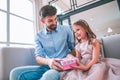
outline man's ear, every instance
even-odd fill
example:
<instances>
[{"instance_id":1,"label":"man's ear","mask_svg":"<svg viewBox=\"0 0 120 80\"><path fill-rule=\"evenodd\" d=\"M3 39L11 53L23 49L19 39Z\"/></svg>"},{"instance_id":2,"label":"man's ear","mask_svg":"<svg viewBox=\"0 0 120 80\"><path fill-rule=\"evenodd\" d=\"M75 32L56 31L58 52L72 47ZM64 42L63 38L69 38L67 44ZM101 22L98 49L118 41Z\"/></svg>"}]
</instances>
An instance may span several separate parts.
<instances>
[{"instance_id":1,"label":"man's ear","mask_svg":"<svg viewBox=\"0 0 120 80\"><path fill-rule=\"evenodd\" d=\"M43 18L41 18L40 20L44 25L45 22Z\"/></svg>"}]
</instances>

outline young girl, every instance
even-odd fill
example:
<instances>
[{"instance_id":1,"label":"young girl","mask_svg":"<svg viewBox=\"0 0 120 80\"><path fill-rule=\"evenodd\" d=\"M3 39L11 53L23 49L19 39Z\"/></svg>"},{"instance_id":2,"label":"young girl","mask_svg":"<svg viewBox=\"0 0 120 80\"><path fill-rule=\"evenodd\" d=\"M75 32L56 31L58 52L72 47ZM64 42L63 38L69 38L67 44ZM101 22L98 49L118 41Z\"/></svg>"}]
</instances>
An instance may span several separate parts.
<instances>
[{"instance_id":1,"label":"young girl","mask_svg":"<svg viewBox=\"0 0 120 80\"><path fill-rule=\"evenodd\" d=\"M61 80L120 80L120 61L119 59L105 58L104 59L100 58L100 45L99 40L96 39L96 35L93 33L88 24L85 20L80 20L74 23L72 28L76 39L77 41L76 48L75 46L76 52L76 57L78 57L79 61L77 62L78 64L78 66L72 66L72 70L66 71L61 72Z\"/></svg>"}]
</instances>

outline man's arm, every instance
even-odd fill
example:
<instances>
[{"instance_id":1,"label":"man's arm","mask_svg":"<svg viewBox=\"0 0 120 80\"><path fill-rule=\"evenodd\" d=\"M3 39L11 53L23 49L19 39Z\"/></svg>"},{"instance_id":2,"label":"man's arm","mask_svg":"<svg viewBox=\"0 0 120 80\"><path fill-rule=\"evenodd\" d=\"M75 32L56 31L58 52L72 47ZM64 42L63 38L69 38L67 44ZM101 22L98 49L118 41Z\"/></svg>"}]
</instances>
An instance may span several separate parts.
<instances>
[{"instance_id":1,"label":"man's arm","mask_svg":"<svg viewBox=\"0 0 120 80\"><path fill-rule=\"evenodd\" d=\"M74 45L75 41L74 43L74 38L72 30L71 31L70 27L66 27L67 37L68 46L71 51L75 50L74 49L75 43Z\"/></svg>"},{"instance_id":2,"label":"man's arm","mask_svg":"<svg viewBox=\"0 0 120 80\"><path fill-rule=\"evenodd\" d=\"M62 70L62 66L57 62L57 59L53 59L45 58L38 56L36 56L36 60L38 64L44 65L48 65L50 68L55 69L61 71Z\"/></svg>"},{"instance_id":3,"label":"man's arm","mask_svg":"<svg viewBox=\"0 0 120 80\"><path fill-rule=\"evenodd\" d=\"M43 65L49 65L48 62L50 59L45 58L38 56L36 56L36 60L38 64Z\"/></svg>"}]
</instances>

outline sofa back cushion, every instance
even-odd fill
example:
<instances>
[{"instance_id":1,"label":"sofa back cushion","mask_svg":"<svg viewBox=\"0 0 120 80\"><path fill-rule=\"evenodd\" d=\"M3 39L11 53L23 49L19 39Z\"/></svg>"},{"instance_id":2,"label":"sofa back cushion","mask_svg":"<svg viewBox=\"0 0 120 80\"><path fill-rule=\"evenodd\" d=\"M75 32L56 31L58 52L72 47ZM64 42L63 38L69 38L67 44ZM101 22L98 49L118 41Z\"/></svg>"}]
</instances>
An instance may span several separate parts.
<instances>
[{"instance_id":1,"label":"sofa back cushion","mask_svg":"<svg viewBox=\"0 0 120 80\"><path fill-rule=\"evenodd\" d=\"M111 58L116 58L120 59L120 34L117 34L108 36L102 38L102 42L104 54L104 57Z\"/></svg>"}]
</instances>

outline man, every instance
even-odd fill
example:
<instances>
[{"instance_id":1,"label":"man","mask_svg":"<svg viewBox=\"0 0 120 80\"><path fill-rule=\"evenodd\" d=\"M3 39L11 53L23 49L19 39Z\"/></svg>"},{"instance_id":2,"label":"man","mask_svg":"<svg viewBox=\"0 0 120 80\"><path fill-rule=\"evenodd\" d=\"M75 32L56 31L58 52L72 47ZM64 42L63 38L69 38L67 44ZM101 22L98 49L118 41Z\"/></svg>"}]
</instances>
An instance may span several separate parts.
<instances>
[{"instance_id":1,"label":"man","mask_svg":"<svg viewBox=\"0 0 120 80\"><path fill-rule=\"evenodd\" d=\"M45 5L47 6L43 6L40 11L41 21L44 25L44 28L37 33L35 42L36 42L35 54L37 63L41 65L40 67L36 67L34 70L30 71L24 72L20 75L18 80L39 80L37 79L44 80L59 80L60 74L59 70L60 71L62 70L61 65L56 62L58 59L66 57L66 56L74 50L74 40L72 32L70 28L70 27L59 25L57 25L57 14L56 16L57 11L56 8L50 5Z\"/></svg>"}]
</instances>

